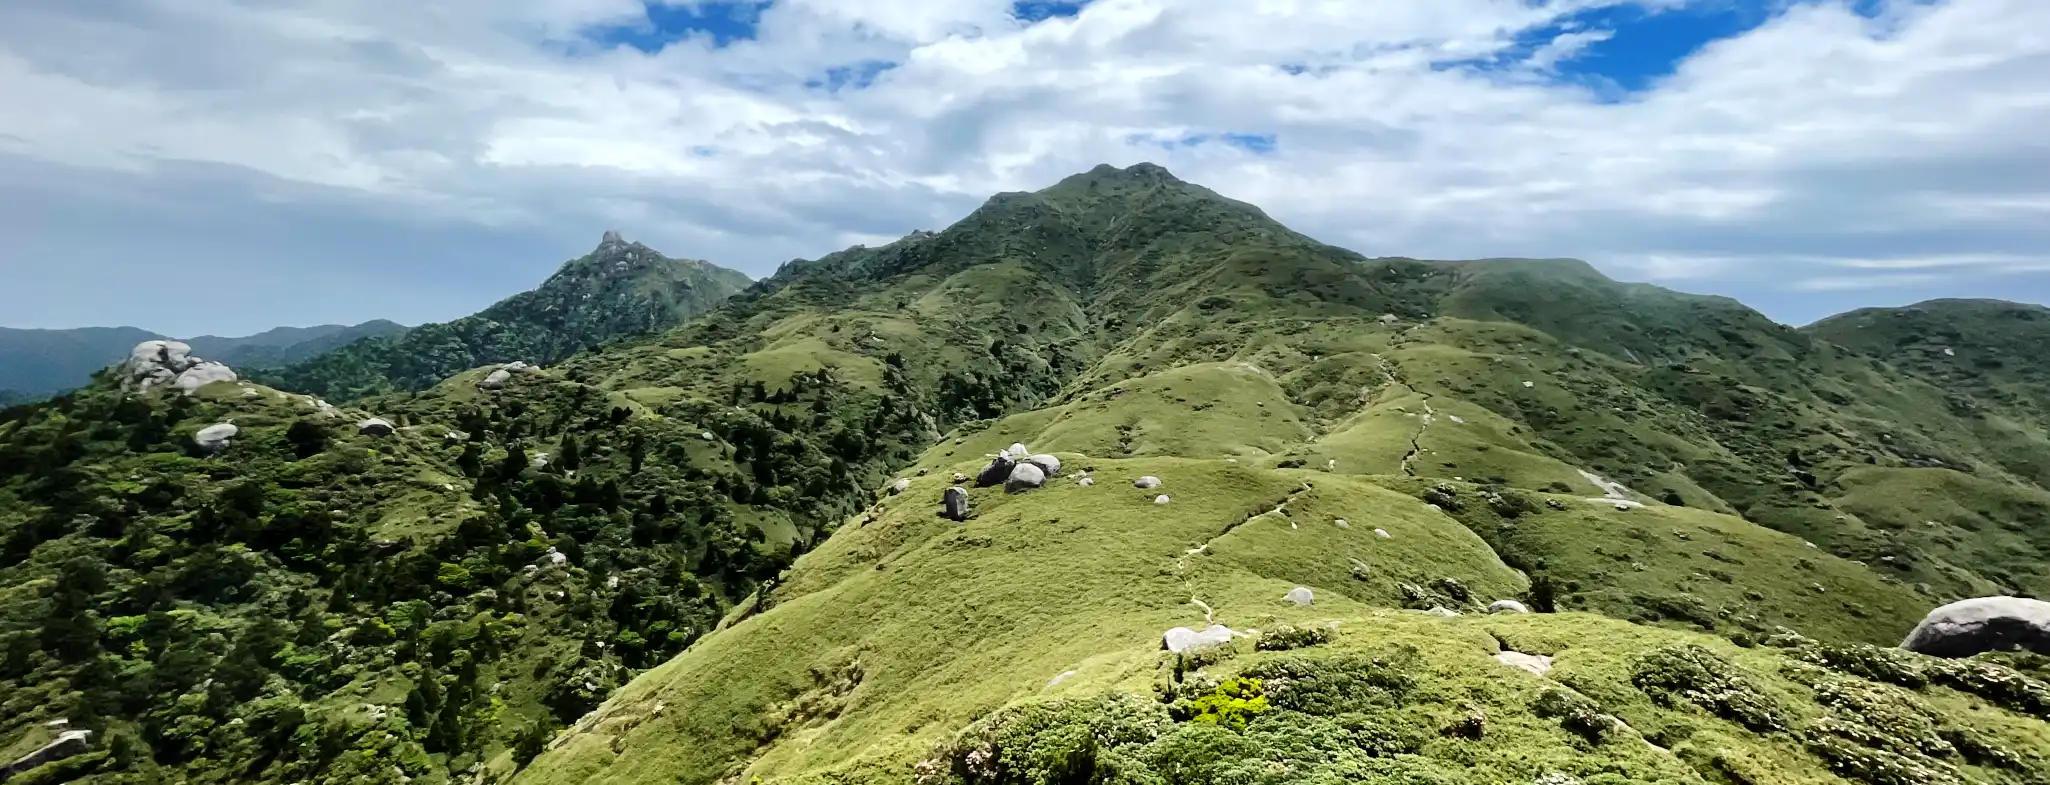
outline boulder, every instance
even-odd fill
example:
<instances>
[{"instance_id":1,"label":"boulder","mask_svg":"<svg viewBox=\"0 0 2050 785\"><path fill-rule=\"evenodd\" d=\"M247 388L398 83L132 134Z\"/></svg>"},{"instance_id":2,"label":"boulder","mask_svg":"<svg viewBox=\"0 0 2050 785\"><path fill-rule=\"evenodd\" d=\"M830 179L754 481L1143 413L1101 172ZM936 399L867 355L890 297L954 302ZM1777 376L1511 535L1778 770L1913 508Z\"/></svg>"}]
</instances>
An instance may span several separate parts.
<instances>
[{"instance_id":1,"label":"boulder","mask_svg":"<svg viewBox=\"0 0 2050 785\"><path fill-rule=\"evenodd\" d=\"M1006 492L1015 493L1038 488L1044 484L1047 475L1034 463L1024 462L1015 464L1005 483Z\"/></svg>"},{"instance_id":2,"label":"boulder","mask_svg":"<svg viewBox=\"0 0 2050 785\"><path fill-rule=\"evenodd\" d=\"M1143 476L1134 481L1134 487L1142 489L1150 489L1159 487L1162 484L1160 479L1154 476Z\"/></svg>"},{"instance_id":3,"label":"boulder","mask_svg":"<svg viewBox=\"0 0 2050 785\"><path fill-rule=\"evenodd\" d=\"M502 389L512 376L510 371L501 368L493 371L479 383L479 388L487 390L495 390Z\"/></svg>"},{"instance_id":4,"label":"boulder","mask_svg":"<svg viewBox=\"0 0 2050 785\"><path fill-rule=\"evenodd\" d=\"M1426 612L1432 615L1448 618L1461 616L1461 614L1455 611L1439 606L1434 606Z\"/></svg>"},{"instance_id":5,"label":"boulder","mask_svg":"<svg viewBox=\"0 0 2050 785\"><path fill-rule=\"evenodd\" d=\"M1227 626L1214 624L1201 631L1183 627L1172 628L1164 633L1163 642L1166 649L1171 652L1180 654L1227 643L1231 641L1233 633Z\"/></svg>"},{"instance_id":6,"label":"boulder","mask_svg":"<svg viewBox=\"0 0 2050 785\"><path fill-rule=\"evenodd\" d=\"M887 491L892 495L900 494L909 489L911 482L908 478L900 478L891 483Z\"/></svg>"},{"instance_id":7,"label":"boulder","mask_svg":"<svg viewBox=\"0 0 2050 785\"><path fill-rule=\"evenodd\" d=\"M19 758L0 769L0 780L4 780L11 776L37 767L83 754L89 749L90 730L67 730L60 733L55 740Z\"/></svg>"},{"instance_id":8,"label":"boulder","mask_svg":"<svg viewBox=\"0 0 2050 785\"><path fill-rule=\"evenodd\" d=\"M2050 602L2025 598L1996 596L1967 599L1942 606L1930 611L1901 644L1902 649L1942 657L1967 657L1984 652L2018 648L2050 656Z\"/></svg>"},{"instance_id":9,"label":"boulder","mask_svg":"<svg viewBox=\"0 0 2050 785\"><path fill-rule=\"evenodd\" d=\"M1153 500L1156 505L1164 505L1170 503L1171 499L1168 495L1162 494L1164 495L1157 495Z\"/></svg>"},{"instance_id":10,"label":"boulder","mask_svg":"<svg viewBox=\"0 0 2050 785\"><path fill-rule=\"evenodd\" d=\"M1377 528L1372 531L1379 537L1383 539L1392 539L1392 535L1385 530L1380 528Z\"/></svg>"},{"instance_id":11,"label":"boulder","mask_svg":"<svg viewBox=\"0 0 2050 785\"><path fill-rule=\"evenodd\" d=\"M1313 590L1299 586L1292 589L1283 596L1284 600L1299 606L1307 606L1313 604L1314 598Z\"/></svg>"},{"instance_id":12,"label":"boulder","mask_svg":"<svg viewBox=\"0 0 2050 785\"><path fill-rule=\"evenodd\" d=\"M1487 609L1489 613L1530 613L1529 609L1521 602L1510 599L1501 599L1490 604Z\"/></svg>"},{"instance_id":13,"label":"boulder","mask_svg":"<svg viewBox=\"0 0 2050 785\"><path fill-rule=\"evenodd\" d=\"M955 486L947 489L943 494L944 514L946 518L956 521L965 521L969 514L969 494L965 489Z\"/></svg>"},{"instance_id":14,"label":"boulder","mask_svg":"<svg viewBox=\"0 0 2050 785\"><path fill-rule=\"evenodd\" d=\"M1093 486L1094 481L1093 477L1083 476L1076 481L1078 486L1086 487Z\"/></svg>"},{"instance_id":15,"label":"boulder","mask_svg":"<svg viewBox=\"0 0 2050 785\"><path fill-rule=\"evenodd\" d=\"M956 472L951 475L951 481L958 484L968 480L968 476L960 472Z\"/></svg>"},{"instance_id":16,"label":"boulder","mask_svg":"<svg viewBox=\"0 0 2050 785\"><path fill-rule=\"evenodd\" d=\"M1504 651L1494 655L1494 659L1503 664L1523 670L1539 676L1544 676L1551 670L1554 658L1544 655L1536 655L1513 651Z\"/></svg>"},{"instance_id":17,"label":"boulder","mask_svg":"<svg viewBox=\"0 0 2050 785\"><path fill-rule=\"evenodd\" d=\"M1014 443L1002 453L1015 460L1027 458L1029 452L1028 448L1023 443Z\"/></svg>"},{"instance_id":18,"label":"boulder","mask_svg":"<svg viewBox=\"0 0 2050 785\"><path fill-rule=\"evenodd\" d=\"M239 431L238 427L230 423L219 423L199 430L193 437L194 443L203 450L209 453L217 453L227 448Z\"/></svg>"},{"instance_id":19,"label":"boulder","mask_svg":"<svg viewBox=\"0 0 2050 785\"><path fill-rule=\"evenodd\" d=\"M1061 468L1061 461L1056 457L1050 454L1040 454L1027 457L1025 461L1039 467L1046 477L1056 476Z\"/></svg>"},{"instance_id":20,"label":"boulder","mask_svg":"<svg viewBox=\"0 0 2050 785\"><path fill-rule=\"evenodd\" d=\"M188 396L195 393L205 385L218 382L234 382L238 380L236 373L227 365L212 361L199 361L179 373L173 384Z\"/></svg>"},{"instance_id":21,"label":"boulder","mask_svg":"<svg viewBox=\"0 0 2050 785\"><path fill-rule=\"evenodd\" d=\"M978 473L975 484L979 487L988 487L1004 483L1008 480L1016 463L1006 455L998 455Z\"/></svg>"},{"instance_id":22,"label":"boulder","mask_svg":"<svg viewBox=\"0 0 2050 785\"><path fill-rule=\"evenodd\" d=\"M362 421L357 425L359 434L377 437L387 437L393 435L396 431L395 425L381 418L374 417Z\"/></svg>"}]
</instances>

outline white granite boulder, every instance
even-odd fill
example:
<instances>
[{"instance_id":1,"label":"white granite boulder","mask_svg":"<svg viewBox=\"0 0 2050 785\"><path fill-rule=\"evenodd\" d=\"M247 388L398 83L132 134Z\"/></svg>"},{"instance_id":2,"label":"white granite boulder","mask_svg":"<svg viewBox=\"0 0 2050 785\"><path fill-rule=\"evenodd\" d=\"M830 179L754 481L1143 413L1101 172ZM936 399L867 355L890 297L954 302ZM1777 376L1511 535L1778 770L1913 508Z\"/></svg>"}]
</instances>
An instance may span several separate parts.
<instances>
[{"instance_id":1,"label":"white granite boulder","mask_svg":"<svg viewBox=\"0 0 2050 785\"><path fill-rule=\"evenodd\" d=\"M1487 609L1489 613L1530 613L1529 609L1521 602L1510 599L1501 599L1490 604Z\"/></svg>"},{"instance_id":2,"label":"white granite boulder","mask_svg":"<svg viewBox=\"0 0 2050 785\"><path fill-rule=\"evenodd\" d=\"M193 435L193 441L199 448L211 454L220 452L230 446L232 440L239 431L238 427L230 423L220 423L201 429Z\"/></svg>"},{"instance_id":3,"label":"white granite boulder","mask_svg":"<svg viewBox=\"0 0 2050 785\"><path fill-rule=\"evenodd\" d=\"M1941 657L1967 657L1984 652L2019 648L2041 654L2050 654L2050 602L2026 598L1995 596L1968 599L1948 604L1930 611L1900 645L1903 649Z\"/></svg>"},{"instance_id":4,"label":"white granite boulder","mask_svg":"<svg viewBox=\"0 0 2050 785\"><path fill-rule=\"evenodd\" d=\"M1005 481L1005 491L1011 493L1016 493L1038 488L1043 485L1046 479L1046 473L1036 464L1027 462L1022 462L1014 465L1008 477Z\"/></svg>"},{"instance_id":5,"label":"white granite boulder","mask_svg":"<svg viewBox=\"0 0 2050 785\"><path fill-rule=\"evenodd\" d=\"M1306 587L1297 586L1284 595L1284 600L1299 606L1307 606L1314 603L1314 594L1312 590Z\"/></svg>"},{"instance_id":6,"label":"white granite boulder","mask_svg":"<svg viewBox=\"0 0 2050 785\"><path fill-rule=\"evenodd\" d=\"M358 422L358 434L382 438L392 436L397 430L392 423L381 418L374 417Z\"/></svg>"},{"instance_id":7,"label":"white granite boulder","mask_svg":"<svg viewBox=\"0 0 2050 785\"><path fill-rule=\"evenodd\" d=\"M1200 631L1184 627L1178 627L1167 630L1163 636L1163 642L1166 649L1171 652L1181 654L1230 642L1234 634L1227 626L1214 624Z\"/></svg>"}]
</instances>

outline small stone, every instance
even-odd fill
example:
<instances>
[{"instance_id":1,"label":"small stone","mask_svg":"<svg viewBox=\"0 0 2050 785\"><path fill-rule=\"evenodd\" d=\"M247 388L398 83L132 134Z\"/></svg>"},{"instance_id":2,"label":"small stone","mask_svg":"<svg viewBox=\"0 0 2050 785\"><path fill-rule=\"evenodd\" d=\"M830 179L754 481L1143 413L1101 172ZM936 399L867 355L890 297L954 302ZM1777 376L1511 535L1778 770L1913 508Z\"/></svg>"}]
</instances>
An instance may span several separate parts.
<instances>
[{"instance_id":1,"label":"small stone","mask_svg":"<svg viewBox=\"0 0 2050 785\"><path fill-rule=\"evenodd\" d=\"M1530 388L1534 387L1534 382L1530 381L1522 381L1522 386L1526 388Z\"/></svg>"},{"instance_id":2,"label":"small stone","mask_svg":"<svg viewBox=\"0 0 2050 785\"><path fill-rule=\"evenodd\" d=\"M1154 503L1157 505L1164 505L1170 503L1170 496L1162 494L1164 495L1159 495L1154 498Z\"/></svg>"},{"instance_id":3,"label":"small stone","mask_svg":"<svg viewBox=\"0 0 2050 785\"><path fill-rule=\"evenodd\" d=\"M705 432L701 432L699 436L704 441L714 441L716 437L711 432L707 431Z\"/></svg>"},{"instance_id":4,"label":"small stone","mask_svg":"<svg viewBox=\"0 0 2050 785\"><path fill-rule=\"evenodd\" d=\"M1439 606L1434 606L1426 612L1436 616L1447 618L1456 617L1462 615L1455 611Z\"/></svg>"},{"instance_id":5,"label":"small stone","mask_svg":"<svg viewBox=\"0 0 2050 785\"><path fill-rule=\"evenodd\" d=\"M1349 529L1349 522L1345 519L1335 519L1335 525L1341 529Z\"/></svg>"},{"instance_id":6,"label":"small stone","mask_svg":"<svg viewBox=\"0 0 2050 785\"><path fill-rule=\"evenodd\" d=\"M1076 481L1078 486L1086 487L1093 486L1095 480L1091 477L1083 476Z\"/></svg>"},{"instance_id":7,"label":"small stone","mask_svg":"<svg viewBox=\"0 0 2050 785\"><path fill-rule=\"evenodd\" d=\"M1134 483L1134 487L1142 489L1150 489L1159 487L1162 483L1158 477L1149 475L1139 477Z\"/></svg>"},{"instance_id":8,"label":"small stone","mask_svg":"<svg viewBox=\"0 0 2050 785\"><path fill-rule=\"evenodd\" d=\"M956 472L951 475L951 482L958 483L964 482L969 478L964 473Z\"/></svg>"},{"instance_id":9,"label":"small stone","mask_svg":"<svg viewBox=\"0 0 2050 785\"><path fill-rule=\"evenodd\" d=\"M1283 599L1298 606L1307 606L1313 604L1314 598L1313 590L1299 586L1292 589L1284 595Z\"/></svg>"},{"instance_id":10,"label":"small stone","mask_svg":"<svg viewBox=\"0 0 2050 785\"><path fill-rule=\"evenodd\" d=\"M1379 537L1385 539L1392 539L1392 535L1384 529L1376 528L1373 532Z\"/></svg>"},{"instance_id":11,"label":"small stone","mask_svg":"<svg viewBox=\"0 0 2050 785\"><path fill-rule=\"evenodd\" d=\"M1530 613L1529 609L1521 602L1510 599L1501 599L1490 604L1487 609L1489 613Z\"/></svg>"}]
</instances>

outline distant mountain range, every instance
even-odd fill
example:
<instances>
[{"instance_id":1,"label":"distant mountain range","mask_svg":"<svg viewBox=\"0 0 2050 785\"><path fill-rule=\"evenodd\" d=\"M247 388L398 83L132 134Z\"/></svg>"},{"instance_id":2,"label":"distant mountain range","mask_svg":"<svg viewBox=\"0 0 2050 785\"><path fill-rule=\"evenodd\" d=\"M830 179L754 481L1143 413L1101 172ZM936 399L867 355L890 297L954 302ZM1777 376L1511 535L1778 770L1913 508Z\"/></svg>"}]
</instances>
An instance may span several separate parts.
<instances>
[{"instance_id":1,"label":"distant mountain range","mask_svg":"<svg viewBox=\"0 0 2050 785\"><path fill-rule=\"evenodd\" d=\"M65 329L30 329L0 328L0 405L39 398L87 384L94 372L124 359L137 343L174 337L132 326ZM322 325L307 327L281 327L244 337L200 336L180 339L191 345L195 354L237 367L260 368L296 363L362 339L403 333L409 328L388 320L378 319L355 325Z\"/></svg>"}]
</instances>

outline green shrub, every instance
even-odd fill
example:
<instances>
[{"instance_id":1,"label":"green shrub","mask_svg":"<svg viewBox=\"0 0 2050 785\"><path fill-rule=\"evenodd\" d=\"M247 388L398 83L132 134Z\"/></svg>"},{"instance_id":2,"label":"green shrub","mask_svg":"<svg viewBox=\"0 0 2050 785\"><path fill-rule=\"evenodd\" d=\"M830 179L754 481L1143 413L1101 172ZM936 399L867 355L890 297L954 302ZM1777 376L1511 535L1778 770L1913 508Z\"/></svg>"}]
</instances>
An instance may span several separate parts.
<instances>
[{"instance_id":1,"label":"green shrub","mask_svg":"<svg viewBox=\"0 0 2050 785\"><path fill-rule=\"evenodd\" d=\"M1683 644L1654 649L1636 658L1632 671L1632 684L1664 704L1689 703L1758 732L1787 730L1786 712L1775 699L1761 691L1740 667L1699 645Z\"/></svg>"},{"instance_id":2,"label":"green shrub","mask_svg":"<svg viewBox=\"0 0 2050 785\"><path fill-rule=\"evenodd\" d=\"M1308 627L1300 628L1284 625L1274 629L1263 632L1256 645L1256 649L1262 651L1283 651L1297 649L1326 643L1334 638L1332 631L1326 628Z\"/></svg>"},{"instance_id":3,"label":"green shrub","mask_svg":"<svg viewBox=\"0 0 2050 785\"><path fill-rule=\"evenodd\" d=\"M1262 693L1262 681L1254 678L1235 678L1219 684L1213 692L1192 702L1192 722L1218 725L1235 730L1244 730L1250 720L1268 711L1270 707L1268 700Z\"/></svg>"}]
</instances>

